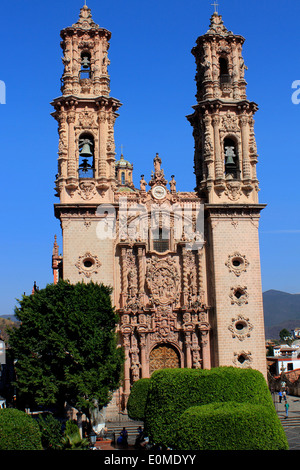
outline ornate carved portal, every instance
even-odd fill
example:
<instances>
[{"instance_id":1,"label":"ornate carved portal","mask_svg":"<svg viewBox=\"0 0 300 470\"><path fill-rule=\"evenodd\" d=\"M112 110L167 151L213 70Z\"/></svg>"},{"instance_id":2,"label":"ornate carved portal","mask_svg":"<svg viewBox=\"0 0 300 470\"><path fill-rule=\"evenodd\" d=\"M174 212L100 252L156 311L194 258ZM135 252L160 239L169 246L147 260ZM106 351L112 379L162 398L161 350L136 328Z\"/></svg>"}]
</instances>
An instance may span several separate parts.
<instances>
[{"instance_id":1,"label":"ornate carved portal","mask_svg":"<svg viewBox=\"0 0 300 470\"><path fill-rule=\"evenodd\" d=\"M130 243L123 242L119 244L120 256L121 291L120 298L120 332L122 336L125 353L124 386L124 395L125 403L130 391L131 385L140 378L150 377L153 372L158 369L183 367L192 368L211 368L210 339L210 328L208 316L208 308L204 303L204 293L202 276L203 268L203 256L202 249L192 251L178 245L176 252L159 255L148 250L147 244L142 242Z\"/></svg>"},{"instance_id":2,"label":"ornate carved portal","mask_svg":"<svg viewBox=\"0 0 300 470\"><path fill-rule=\"evenodd\" d=\"M167 368L180 368L180 361L177 353L174 348L168 345L160 345L153 349L150 354L150 365L149 369L150 375L156 370Z\"/></svg>"}]
</instances>

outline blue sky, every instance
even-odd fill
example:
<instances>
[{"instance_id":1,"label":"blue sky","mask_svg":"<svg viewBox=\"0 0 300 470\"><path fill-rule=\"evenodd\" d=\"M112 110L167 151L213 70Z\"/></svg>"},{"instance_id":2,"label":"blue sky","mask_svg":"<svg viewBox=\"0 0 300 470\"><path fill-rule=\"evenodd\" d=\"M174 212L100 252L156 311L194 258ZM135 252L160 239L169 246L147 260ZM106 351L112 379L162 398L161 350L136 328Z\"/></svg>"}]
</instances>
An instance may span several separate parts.
<instances>
[{"instance_id":1,"label":"blue sky","mask_svg":"<svg viewBox=\"0 0 300 470\"><path fill-rule=\"evenodd\" d=\"M52 282L51 259L54 235L61 241L59 221L54 217L53 204L58 202L54 195L54 181L57 168L58 135L56 122L50 115L53 109L50 102L60 94L60 79L63 69L60 44L60 30L75 23L85 0L45 1L10 0L1 4L2 22L0 31L1 45L1 58L0 79L6 84L6 104L0 104L1 140L1 190L2 204L0 285L1 289L0 315L12 314L16 301L24 292L30 294L34 280L41 288ZM193 172L193 144L192 129L186 118L196 103L195 64L191 51L197 38L208 30L213 0L163 0L159 1L115 0L105 1L87 0L95 22L112 32L109 54L110 61L111 95L122 102L115 128L116 151L119 157L122 145L124 156L134 164L134 181L138 186L141 173L150 179L154 155L159 152L167 179L174 173L178 190L193 190L195 183ZM292 104L292 83L300 78L300 2L289 0L219 0L219 10L228 29L245 37L243 56L248 69L246 73L248 99L260 105L254 121L259 156L258 175L260 182L260 202L269 204L262 214L260 226L260 240L263 290L274 289L299 294L300 238L299 201L300 145L300 105Z\"/></svg>"}]
</instances>

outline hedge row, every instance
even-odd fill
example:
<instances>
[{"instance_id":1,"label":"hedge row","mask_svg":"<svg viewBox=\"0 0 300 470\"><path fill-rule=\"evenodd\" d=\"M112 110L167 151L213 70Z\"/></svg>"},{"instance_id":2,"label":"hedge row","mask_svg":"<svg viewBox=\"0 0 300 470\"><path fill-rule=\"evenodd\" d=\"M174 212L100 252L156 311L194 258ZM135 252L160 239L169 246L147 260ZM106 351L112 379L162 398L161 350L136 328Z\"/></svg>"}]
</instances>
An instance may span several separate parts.
<instances>
[{"instance_id":1,"label":"hedge row","mask_svg":"<svg viewBox=\"0 0 300 470\"><path fill-rule=\"evenodd\" d=\"M137 421L145 421L145 411L150 383L150 379L145 378L139 380L133 384L130 395L127 402L127 411L130 418Z\"/></svg>"},{"instance_id":2,"label":"hedge row","mask_svg":"<svg viewBox=\"0 0 300 470\"><path fill-rule=\"evenodd\" d=\"M212 444L205 442L201 444L202 440L191 441L191 432L194 436L196 423L205 412L206 419L201 419L201 425L208 427L210 431L206 430L207 436L214 436L218 441L218 446L227 445L221 435L215 432L216 420L222 419L223 424L232 435L237 445L237 437L244 447L245 440L256 449L256 443L250 442L246 436L255 435L257 428L248 427L249 420L245 417L240 426L235 418L237 409L242 409L242 416L259 416L266 424L262 429L272 426L268 439L261 442L262 447L283 449L287 448L287 441L282 427L273 405L272 398L263 375L255 370L230 367L220 367L209 370L195 369L165 369L154 372L146 384L140 384L136 381L129 400L129 416L134 417L130 414L134 410L135 414L134 419L143 419L152 442L165 445L177 449L185 434L190 442L187 446L188 450L203 449L207 444L210 449ZM247 432L241 430L247 426ZM259 421L255 418L250 423ZM197 431L201 436L201 428ZM219 411L214 415L214 409ZM248 414L244 413L248 408ZM223 417L217 418L217 414Z\"/></svg>"},{"instance_id":3,"label":"hedge row","mask_svg":"<svg viewBox=\"0 0 300 470\"><path fill-rule=\"evenodd\" d=\"M276 414L267 406L248 403L224 402L226 403L217 403L189 408L182 414L176 430L176 448L179 450L283 450L288 449L285 433L280 423L278 423Z\"/></svg>"}]
</instances>

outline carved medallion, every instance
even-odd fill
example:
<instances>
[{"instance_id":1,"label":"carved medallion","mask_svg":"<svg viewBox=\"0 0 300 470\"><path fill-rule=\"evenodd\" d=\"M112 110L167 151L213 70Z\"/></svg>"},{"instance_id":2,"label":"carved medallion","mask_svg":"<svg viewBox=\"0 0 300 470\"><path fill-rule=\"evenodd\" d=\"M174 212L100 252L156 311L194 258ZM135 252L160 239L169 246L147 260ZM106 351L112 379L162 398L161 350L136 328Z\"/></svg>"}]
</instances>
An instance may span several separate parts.
<instances>
[{"instance_id":1,"label":"carved medallion","mask_svg":"<svg viewBox=\"0 0 300 470\"><path fill-rule=\"evenodd\" d=\"M241 315L238 315L237 318L233 318L232 321L231 325L227 328L231 331L233 339L234 337L238 338L242 342L245 338L250 337L250 333L253 329L253 325L250 323L249 318L246 318Z\"/></svg>"},{"instance_id":2,"label":"carved medallion","mask_svg":"<svg viewBox=\"0 0 300 470\"><path fill-rule=\"evenodd\" d=\"M156 258L152 258L147 261L147 270L146 281L154 303L162 305L171 304L178 298L179 292L179 277L177 267L175 261L170 258L162 260L157 260Z\"/></svg>"},{"instance_id":3,"label":"carved medallion","mask_svg":"<svg viewBox=\"0 0 300 470\"><path fill-rule=\"evenodd\" d=\"M245 255L241 255L239 252L235 252L231 255L229 255L227 260L225 264L228 268L230 272L232 272L238 277L244 272L246 272L247 268L249 265L249 261L247 260Z\"/></svg>"},{"instance_id":4,"label":"carved medallion","mask_svg":"<svg viewBox=\"0 0 300 470\"><path fill-rule=\"evenodd\" d=\"M75 265L78 269L80 274L84 274L87 278L90 278L92 274L97 273L99 268L101 265L100 261L99 261L97 256L93 255L89 252L86 252L85 254L79 257L78 261Z\"/></svg>"}]
</instances>

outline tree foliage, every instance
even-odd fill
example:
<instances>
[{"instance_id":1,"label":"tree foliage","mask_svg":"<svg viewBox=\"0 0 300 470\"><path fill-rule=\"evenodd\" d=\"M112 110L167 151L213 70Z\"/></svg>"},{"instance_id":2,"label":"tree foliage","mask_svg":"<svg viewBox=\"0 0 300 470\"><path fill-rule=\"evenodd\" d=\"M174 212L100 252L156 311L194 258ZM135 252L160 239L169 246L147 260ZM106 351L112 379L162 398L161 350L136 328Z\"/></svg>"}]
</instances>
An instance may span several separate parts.
<instances>
[{"instance_id":1,"label":"tree foliage","mask_svg":"<svg viewBox=\"0 0 300 470\"><path fill-rule=\"evenodd\" d=\"M56 285L51 284L29 296L24 296L14 311L21 325L10 332L10 342L16 361L16 382L18 398L26 406L40 406L45 407L53 405L64 406L64 401L88 414L93 406L103 407L109 402L111 392L118 387L123 363L123 352L117 345L115 329L117 321L117 317L111 304L111 288L91 282L87 283L70 284L68 281L60 280Z\"/></svg>"},{"instance_id":2,"label":"tree foliage","mask_svg":"<svg viewBox=\"0 0 300 470\"><path fill-rule=\"evenodd\" d=\"M41 435L38 425L35 420L24 412L13 408L7 408L3 409L0 409L0 451L9 450L17 450L21 451L36 450L42 450Z\"/></svg>"},{"instance_id":3,"label":"tree foliage","mask_svg":"<svg viewBox=\"0 0 300 470\"><path fill-rule=\"evenodd\" d=\"M286 344L291 345L292 341L293 341L293 337L291 332L284 328L280 331L279 336L282 341L288 343Z\"/></svg>"}]
</instances>

